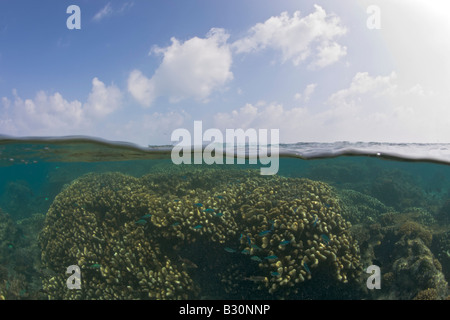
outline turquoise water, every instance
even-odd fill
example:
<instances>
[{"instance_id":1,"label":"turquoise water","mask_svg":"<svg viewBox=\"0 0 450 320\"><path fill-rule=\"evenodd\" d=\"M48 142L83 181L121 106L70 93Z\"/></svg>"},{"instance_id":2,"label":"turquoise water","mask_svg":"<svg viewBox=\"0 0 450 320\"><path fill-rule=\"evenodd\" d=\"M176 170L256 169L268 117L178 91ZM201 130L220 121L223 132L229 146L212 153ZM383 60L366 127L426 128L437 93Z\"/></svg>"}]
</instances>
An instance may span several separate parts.
<instances>
[{"instance_id":1,"label":"turquoise water","mask_svg":"<svg viewBox=\"0 0 450 320\"><path fill-rule=\"evenodd\" d=\"M0 299L369 299L444 299L449 295L447 282L450 276L450 169L446 145L337 143L333 144L302 144L280 145L279 172L273 176L260 176L260 165L173 165L169 146L140 148L130 144L92 140L87 138L16 140L0 139ZM379 266L380 276L377 280L365 271L372 265ZM80 284L80 289L69 289L67 280L70 276L72 284ZM368 278L372 284L379 283L380 289L368 288ZM66 272L70 265L78 268L74 274ZM81 274L80 281L72 276Z\"/></svg>"}]
</instances>

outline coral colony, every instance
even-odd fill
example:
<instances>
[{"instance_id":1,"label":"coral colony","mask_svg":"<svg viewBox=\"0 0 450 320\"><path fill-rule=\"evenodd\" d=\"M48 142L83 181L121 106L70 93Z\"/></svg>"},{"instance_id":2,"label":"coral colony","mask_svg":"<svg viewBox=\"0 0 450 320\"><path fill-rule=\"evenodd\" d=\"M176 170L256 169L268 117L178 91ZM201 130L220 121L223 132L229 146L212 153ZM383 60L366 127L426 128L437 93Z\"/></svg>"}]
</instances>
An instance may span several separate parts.
<instances>
[{"instance_id":1,"label":"coral colony","mask_svg":"<svg viewBox=\"0 0 450 320\"><path fill-rule=\"evenodd\" d=\"M325 277L330 281L343 284L354 282L363 273L358 245L349 232L350 224L341 215L338 200L327 184L306 179L259 175L256 170L238 170L231 168L204 170L193 166L191 170L180 172L178 168L137 178L118 173L88 174L76 180L57 197L48 212L44 227L39 238L42 249L43 268L54 269L76 263L80 268L83 281L90 284L78 290L67 290L65 274L52 275L43 279L43 288L51 299L175 299L200 298L213 279L217 279L215 292L224 292L231 297L246 295L250 298L290 298L301 292L303 283L315 278ZM202 184L195 185L200 177ZM321 223L312 224L318 218Z\"/></svg>"}]
</instances>

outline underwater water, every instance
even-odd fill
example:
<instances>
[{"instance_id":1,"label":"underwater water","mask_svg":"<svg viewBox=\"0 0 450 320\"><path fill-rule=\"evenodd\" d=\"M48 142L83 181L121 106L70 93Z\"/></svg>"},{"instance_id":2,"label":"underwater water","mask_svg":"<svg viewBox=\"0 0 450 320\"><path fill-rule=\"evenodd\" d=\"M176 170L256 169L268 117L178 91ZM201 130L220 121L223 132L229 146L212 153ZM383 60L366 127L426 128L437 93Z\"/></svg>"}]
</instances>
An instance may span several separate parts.
<instances>
[{"instance_id":1,"label":"underwater water","mask_svg":"<svg viewBox=\"0 0 450 320\"><path fill-rule=\"evenodd\" d=\"M449 297L448 284L450 277L450 169L448 157L449 145L407 145L347 143L281 145L278 174L270 176L260 175L260 165L176 165L172 163L169 147L138 148L132 145L109 143L86 138L42 140L19 140L3 138L0 142L0 299L355 299L445 299ZM366 272L370 266L378 267L374 274Z\"/></svg>"}]
</instances>

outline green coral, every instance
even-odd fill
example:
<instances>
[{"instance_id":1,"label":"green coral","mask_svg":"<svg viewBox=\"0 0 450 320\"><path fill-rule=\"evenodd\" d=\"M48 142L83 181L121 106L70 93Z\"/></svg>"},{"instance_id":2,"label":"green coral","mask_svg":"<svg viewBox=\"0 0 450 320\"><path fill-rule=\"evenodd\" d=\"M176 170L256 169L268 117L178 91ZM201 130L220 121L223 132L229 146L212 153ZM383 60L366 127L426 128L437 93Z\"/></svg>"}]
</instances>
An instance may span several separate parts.
<instances>
[{"instance_id":1,"label":"green coral","mask_svg":"<svg viewBox=\"0 0 450 320\"><path fill-rule=\"evenodd\" d=\"M154 173L140 178L136 178L117 173L89 174L76 180L56 197L47 214L40 240L43 267L54 271L55 275L43 278L44 289L50 299L177 299L196 298L222 291L228 292L230 297L246 294L250 297L288 298L298 294L304 282L324 275L338 283L354 282L361 271L358 246L348 231L350 224L342 218L339 203L331 188L327 184L306 179L261 176L254 171L208 169L210 170L189 170ZM77 264L82 270L82 290L67 290L66 285L66 267Z\"/></svg>"}]
</instances>

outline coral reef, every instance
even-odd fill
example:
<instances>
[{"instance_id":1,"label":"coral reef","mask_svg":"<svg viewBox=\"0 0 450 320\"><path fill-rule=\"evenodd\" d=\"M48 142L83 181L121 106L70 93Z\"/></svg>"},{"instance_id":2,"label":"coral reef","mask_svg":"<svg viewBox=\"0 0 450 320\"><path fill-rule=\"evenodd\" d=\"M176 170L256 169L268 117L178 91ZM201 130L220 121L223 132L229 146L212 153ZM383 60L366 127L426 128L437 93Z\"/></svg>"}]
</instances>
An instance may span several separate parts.
<instances>
[{"instance_id":1,"label":"coral reef","mask_svg":"<svg viewBox=\"0 0 450 320\"><path fill-rule=\"evenodd\" d=\"M0 211L0 299L41 299L45 297L41 293L42 284L40 280L40 273L38 269L40 264L40 248L38 247L37 236L43 224L44 216L36 214L29 218L15 222L11 217Z\"/></svg>"},{"instance_id":2,"label":"coral reef","mask_svg":"<svg viewBox=\"0 0 450 320\"><path fill-rule=\"evenodd\" d=\"M381 202L377 199L370 196L351 189L342 189L337 191L338 192L338 196L341 201L342 212L342 216L353 224L362 223L368 223L376 221L380 215L388 212L393 210L393 208L387 207Z\"/></svg>"},{"instance_id":3,"label":"coral reef","mask_svg":"<svg viewBox=\"0 0 450 320\"><path fill-rule=\"evenodd\" d=\"M444 268L431 249L435 242L433 234L434 230L415 221L417 214L413 213L400 214L391 212L380 216L381 224L377 223L365 226L359 225L351 231L360 244L361 256L361 262L365 265L375 264L381 267L382 275L382 290L370 292L372 298L383 299L422 299L426 298L443 299L448 295L448 285L444 273Z\"/></svg>"},{"instance_id":4,"label":"coral reef","mask_svg":"<svg viewBox=\"0 0 450 320\"><path fill-rule=\"evenodd\" d=\"M445 232L440 232L434 235L432 242L431 249L432 251L440 262L442 266L442 269L446 279L450 279L450 231L443 231Z\"/></svg>"},{"instance_id":5,"label":"coral reef","mask_svg":"<svg viewBox=\"0 0 450 320\"><path fill-rule=\"evenodd\" d=\"M52 271L51 275L42 277L44 290L50 299L181 299L217 296L218 292L227 292L221 298L292 298L305 293L301 290L308 282L323 279L346 286L354 283L361 273L358 244L349 233L350 224L342 217L338 199L327 184L306 179L260 176L258 171L204 168L183 171L177 170L135 178L118 173L88 174L76 180L56 197L47 214L44 227L39 237L43 268ZM78 265L81 269L82 286L80 290L68 290L66 268L71 265Z\"/></svg>"},{"instance_id":6,"label":"coral reef","mask_svg":"<svg viewBox=\"0 0 450 320\"><path fill-rule=\"evenodd\" d=\"M426 207L428 203L425 193L418 185L417 178L410 175L405 172L396 169L396 170L383 170L378 177L371 181L370 190L370 194L378 199L386 205L394 208L398 211L402 211L406 208L413 207Z\"/></svg>"}]
</instances>

